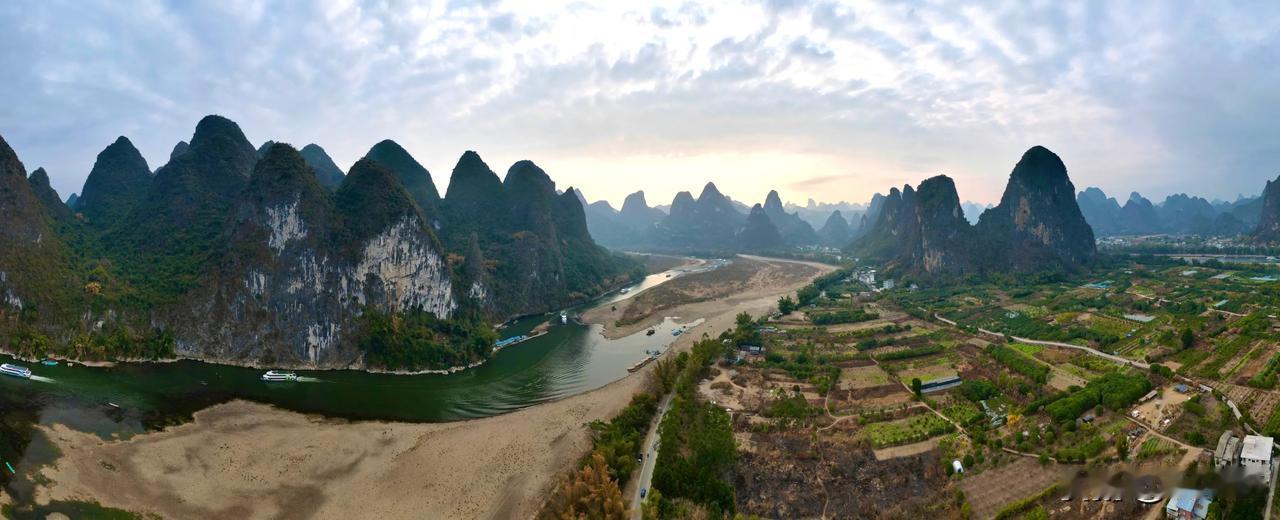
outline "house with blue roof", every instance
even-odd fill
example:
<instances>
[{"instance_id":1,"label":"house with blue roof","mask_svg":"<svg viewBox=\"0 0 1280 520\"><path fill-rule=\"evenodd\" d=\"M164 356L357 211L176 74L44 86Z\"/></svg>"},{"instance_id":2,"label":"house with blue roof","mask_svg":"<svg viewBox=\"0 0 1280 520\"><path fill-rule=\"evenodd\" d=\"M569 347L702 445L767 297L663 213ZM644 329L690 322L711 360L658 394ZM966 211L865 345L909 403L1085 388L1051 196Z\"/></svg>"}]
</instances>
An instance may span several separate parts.
<instances>
[{"instance_id":1,"label":"house with blue roof","mask_svg":"<svg viewBox=\"0 0 1280 520\"><path fill-rule=\"evenodd\" d=\"M1208 489L1202 490L1182 488L1175 488L1172 492L1165 508L1165 518L1172 520L1204 520L1207 516L1209 507L1213 500L1213 491Z\"/></svg>"}]
</instances>

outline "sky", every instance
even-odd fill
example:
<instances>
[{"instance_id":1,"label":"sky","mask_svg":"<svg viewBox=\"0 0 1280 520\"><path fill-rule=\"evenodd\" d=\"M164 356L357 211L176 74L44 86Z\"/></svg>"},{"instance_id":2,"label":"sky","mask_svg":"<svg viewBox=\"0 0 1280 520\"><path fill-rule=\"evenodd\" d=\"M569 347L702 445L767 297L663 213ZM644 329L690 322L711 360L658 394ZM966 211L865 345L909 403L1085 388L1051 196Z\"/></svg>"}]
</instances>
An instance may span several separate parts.
<instances>
[{"instance_id":1,"label":"sky","mask_svg":"<svg viewBox=\"0 0 1280 520\"><path fill-rule=\"evenodd\" d=\"M380 139L395 139L429 169L442 192L454 164L465 150L476 150L500 176L516 160L529 159L544 167L561 189L572 186L618 207L626 194L643 188L651 204L668 203L680 189L697 193L708 180L735 199L753 203L775 188L788 201L866 202L873 193L945 173L955 179L962 201L995 202L1022 151L1041 144L1061 155L1078 190L1095 185L1123 202L1134 189L1157 201L1179 192L1229 200L1258 193L1280 170L1280 2L1168 2L873 2L503 1L353 2L11 0L0 4L0 131L30 170L43 165L62 196L79 191L97 153L121 134L131 138L154 168L162 166L175 142L189 139L199 117L217 113L237 121L255 146L265 140L321 144L344 170Z\"/></svg>"}]
</instances>

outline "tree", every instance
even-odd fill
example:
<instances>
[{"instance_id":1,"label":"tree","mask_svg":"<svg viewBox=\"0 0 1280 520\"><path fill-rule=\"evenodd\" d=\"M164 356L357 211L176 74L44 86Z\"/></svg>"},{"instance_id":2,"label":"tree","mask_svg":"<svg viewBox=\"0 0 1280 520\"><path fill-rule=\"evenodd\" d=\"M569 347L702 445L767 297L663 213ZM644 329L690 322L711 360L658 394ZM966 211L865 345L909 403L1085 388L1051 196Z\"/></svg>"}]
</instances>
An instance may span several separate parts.
<instances>
[{"instance_id":1,"label":"tree","mask_svg":"<svg viewBox=\"0 0 1280 520\"><path fill-rule=\"evenodd\" d=\"M1192 347L1195 339L1194 334L1189 327L1183 327L1181 334L1180 339L1182 347L1184 350Z\"/></svg>"},{"instance_id":2,"label":"tree","mask_svg":"<svg viewBox=\"0 0 1280 520\"><path fill-rule=\"evenodd\" d=\"M911 382L911 386L912 390L917 397L922 397L922 381L918 378L913 378Z\"/></svg>"},{"instance_id":3,"label":"tree","mask_svg":"<svg viewBox=\"0 0 1280 520\"><path fill-rule=\"evenodd\" d=\"M778 309L781 314L788 315L796 309L796 303L788 294L778 299Z\"/></svg>"},{"instance_id":4,"label":"tree","mask_svg":"<svg viewBox=\"0 0 1280 520\"><path fill-rule=\"evenodd\" d=\"M974 458L972 454L966 454L963 458L963 463L966 468L971 468L975 462Z\"/></svg>"},{"instance_id":5,"label":"tree","mask_svg":"<svg viewBox=\"0 0 1280 520\"><path fill-rule=\"evenodd\" d=\"M618 483L609 477L609 470L604 457L599 454L594 454L589 465L574 471L564 478L545 506L539 518L547 520L574 520L580 518L626 519L626 509Z\"/></svg>"},{"instance_id":6,"label":"tree","mask_svg":"<svg viewBox=\"0 0 1280 520\"><path fill-rule=\"evenodd\" d=\"M1127 437L1128 436L1120 435L1116 443L1116 451L1119 459L1123 461L1127 459L1129 452L1129 447Z\"/></svg>"}]
</instances>

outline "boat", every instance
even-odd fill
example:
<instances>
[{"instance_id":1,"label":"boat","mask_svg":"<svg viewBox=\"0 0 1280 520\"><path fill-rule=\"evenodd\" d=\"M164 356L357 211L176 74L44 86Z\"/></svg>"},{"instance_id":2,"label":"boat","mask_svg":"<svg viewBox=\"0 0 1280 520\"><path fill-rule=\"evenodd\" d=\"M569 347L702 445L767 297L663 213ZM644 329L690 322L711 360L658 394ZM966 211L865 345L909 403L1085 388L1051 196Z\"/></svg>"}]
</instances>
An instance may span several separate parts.
<instances>
[{"instance_id":1,"label":"boat","mask_svg":"<svg viewBox=\"0 0 1280 520\"><path fill-rule=\"evenodd\" d=\"M649 363L656 359L656 356L651 354L645 357L645 358L628 368L628 372L634 372L639 370Z\"/></svg>"},{"instance_id":2,"label":"boat","mask_svg":"<svg viewBox=\"0 0 1280 520\"><path fill-rule=\"evenodd\" d=\"M2 364L0 367L0 373L14 377L25 378L30 378L32 374L31 370L25 367L11 364Z\"/></svg>"},{"instance_id":3,"label":"boat","mask_svg":"<svg viewBox=\"0 0 1280 520\"><path fill-rule=\"evenodd\" d=\"M46 359L41 361L41 364L47 366L56 366L60 363L58 361L50 359Z\"/></svg>"},{"instance_id":4,"label":"boat","mask_svg":"<svg viewBox=\"0 0 1280 520\"><path fill-rule=\"evenodd\" d=\"M561 313L560 311L560 320L562 324L567 324L568 318L568 317L566 312L562 311Z\"/></svg>"},{"instance_id":5,"label":"boat","mask_svg":"<svg viewBox=\"0 0 1280 520\"><path fill-rule=\"evenodd\" d=\"M650 336L655 334L655 330L653 329L649 329L646 333L647 336Z\"/></svg>"},{"instance_id":6,"label":"boat","mask_svg":"<svg viewBox=\"0 0 1280 520\"><path fill-rule=\"evenodd\" d=\"M294 382L298 381L298 377L295 373L282 371L271 370L261 375L261 380L267 382Z\"/></svg>"}]
</instances>

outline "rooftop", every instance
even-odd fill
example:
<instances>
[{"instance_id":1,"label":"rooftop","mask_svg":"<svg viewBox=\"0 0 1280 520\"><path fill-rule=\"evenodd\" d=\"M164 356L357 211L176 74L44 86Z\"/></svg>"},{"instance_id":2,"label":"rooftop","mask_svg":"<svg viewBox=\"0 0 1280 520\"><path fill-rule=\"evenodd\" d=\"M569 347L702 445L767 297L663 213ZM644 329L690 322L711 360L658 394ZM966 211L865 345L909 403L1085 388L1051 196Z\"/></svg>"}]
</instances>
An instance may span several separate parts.
<instances>
[{"instance_id":1,"label":"rooftop","mask_svg":"<svg viewBox=\"0 0 1280 520\"><path fill-rule=\"evenodd\" d=\"M1262 460L1270 460L1272 449L1274 442L1273 437L1251 436L1245 436L1240 455L1241 459Z\"/></svg>"}]
</instances>

